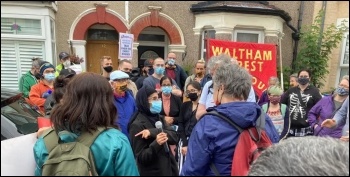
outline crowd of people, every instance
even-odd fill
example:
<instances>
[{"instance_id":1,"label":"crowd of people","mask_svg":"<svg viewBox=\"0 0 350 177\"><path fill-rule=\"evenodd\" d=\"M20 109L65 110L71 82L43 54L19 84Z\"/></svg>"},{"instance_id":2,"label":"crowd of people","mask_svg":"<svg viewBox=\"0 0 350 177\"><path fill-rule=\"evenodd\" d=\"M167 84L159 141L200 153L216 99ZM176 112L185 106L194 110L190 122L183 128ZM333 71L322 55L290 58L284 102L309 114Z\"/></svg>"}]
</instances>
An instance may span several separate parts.
<instances>
[{"instance_id":1,"label":"crowd of people","mask_svg":"<svg viewBox=\"0 0 350 177\"><path fill-rule=\"evenodd\" d=\"M285 91L281 89L278 77L271 76L269 86L257 100L252 83L252 77L247 70L239 66L237 60L226 55L213 56L208 61L198 60L194 67L194 74L188 76L176 61L176 53L170 52L166 59L158 58L146 60L142 69L142 76L134 81L131 80L132 63L127 60L121 60L116 71L110 56L101 57L101 74L87 72L77 73L68 67L72 64L64 51L59 56L61 63L58 67L39 59L34 59L31 71L22 76L19 85L24 97L50 119L54 126L39 129L37 142L34 147L34 154L37 164L35 173L40 176L50 154L47 142L50 137L47 132L49 128L54 131L62 142L74 142L82 133L97 131L99 127L105 127L90 146L98 175L157 176L215 175L209 165L214 164L221 175L230 176L233 154L241 133L226 122L206 113L214 111L226 117L243 129L256 126L256 122L261 114L265 114L264 129L268 137L274 145L270 148L253 164L250 175L274 175L281 174L286 175L339 174L349 174L349 163L342 161L336 162L341 168L332 172L325 170L313 173L308 170L304 173L297 168L305 168L296 162L302 161L305 166L310 160L295 160L296 165L290 170L279 167L281 163L287 163L289 157L293 159L306 153L315 153L315 158L322 158L319 152L340 154L345 153L342 148L346 147L348 160L348 143L341 143L349 140L348 96L349 92L349 76L344 76L331 96L322 96L319 90L309 82L313 74L306 68L290 76L290 88ZM313 151L305 151L317 143L320 148ZM321 140L324 136L326 140ZM329 143L333 143L329 148ZM337 150L342 152L332 152Z\"/></svg>"}]
</instances>

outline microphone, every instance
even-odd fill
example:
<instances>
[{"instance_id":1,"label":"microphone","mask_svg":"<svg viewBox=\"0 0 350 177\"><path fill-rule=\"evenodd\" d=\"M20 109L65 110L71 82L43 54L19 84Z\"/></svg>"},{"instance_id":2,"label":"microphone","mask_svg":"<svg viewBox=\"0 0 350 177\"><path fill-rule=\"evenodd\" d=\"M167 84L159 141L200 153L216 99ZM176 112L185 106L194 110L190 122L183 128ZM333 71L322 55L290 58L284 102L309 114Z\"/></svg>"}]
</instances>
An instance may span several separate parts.
<instances>
[{"instance_id":1,"label":"microphone","mask_svg":"<svg viewBox=\"0 0 350 177\"><path fill-rule=\"evenodd\" d=\"M162 126L162 122L161 121L157 121L155 124L156 128L161 130L163 132ZM167 143L166 141L163 145L165 149L165 152L168 153L169 153L169 148Z\"/></svg>"}]
</instances>

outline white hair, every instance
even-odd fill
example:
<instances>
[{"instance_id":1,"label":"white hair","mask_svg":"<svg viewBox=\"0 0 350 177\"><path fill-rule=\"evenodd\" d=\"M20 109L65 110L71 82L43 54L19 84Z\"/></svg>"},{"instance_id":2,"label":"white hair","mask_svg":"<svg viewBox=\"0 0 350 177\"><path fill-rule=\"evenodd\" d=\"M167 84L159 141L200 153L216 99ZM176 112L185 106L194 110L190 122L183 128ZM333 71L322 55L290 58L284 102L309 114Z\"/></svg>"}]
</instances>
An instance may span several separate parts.
<instances>
[{"instance_id":1,"label":"white hair","mask_svg":"<svg viewBox=\"0 0 350 177\"><path fill-rule=\"evenodd\" d=\"M282 141L265 150L251 167L248 176L349 176L349 143L340 141L341 140L329 137L319 137L312 136L308 137L300 137L290 138Z\"/></svg>"}]
</instances>

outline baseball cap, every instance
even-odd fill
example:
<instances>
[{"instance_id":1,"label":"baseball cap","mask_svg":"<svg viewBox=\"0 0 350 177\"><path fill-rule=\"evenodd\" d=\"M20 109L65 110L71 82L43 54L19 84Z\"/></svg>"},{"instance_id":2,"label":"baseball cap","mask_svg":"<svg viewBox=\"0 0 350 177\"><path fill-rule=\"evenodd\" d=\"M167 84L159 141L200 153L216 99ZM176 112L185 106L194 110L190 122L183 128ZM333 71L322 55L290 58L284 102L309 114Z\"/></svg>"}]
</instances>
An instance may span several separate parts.
<instances>
[{"instance_id":1,"label":"baseball cap","mask_svg":"<svg viewBox=\"0 0 350 177\"><path fill-rule=\"evenodd\" d=\"M149 66L153 66L153 61L155 60L151 59L147 59L146 61L145 59L144 66L148 67Z\"/></svg>"},{"instance_id":2,"label":"baseball cap","mask_svg":"<svg viewBox=\"0 0 350 177\"><path fill-rule=\"evenodd\" d=\"M130 78L129 75L122 71L118 70L114 71L110 74L110 80L112 81L122 79L126 79Z\"/></svg>"},{"instance_id":3,"label":"baseball cap","mask_svg":"<svg viewBox=\"0 0 350 177\"><path fill-rule=\"evenodd\" d=\"M59 59L63 59L70 56L67 52L61 52L59 55Z\"/></svg>"},{"instance_id":4,"label":"baseball cap","mask_svg":"<svg viewBox=\"0 0 350 177\"><path fill-rule=\"evenodd\" d=\"M72 77L76 75L76 72L73 70L69 68L70 69L62 69L60 73L59 74L61 77L62 75L65 76L67 78L68 78Z\"/></svg>"}]
</instances>

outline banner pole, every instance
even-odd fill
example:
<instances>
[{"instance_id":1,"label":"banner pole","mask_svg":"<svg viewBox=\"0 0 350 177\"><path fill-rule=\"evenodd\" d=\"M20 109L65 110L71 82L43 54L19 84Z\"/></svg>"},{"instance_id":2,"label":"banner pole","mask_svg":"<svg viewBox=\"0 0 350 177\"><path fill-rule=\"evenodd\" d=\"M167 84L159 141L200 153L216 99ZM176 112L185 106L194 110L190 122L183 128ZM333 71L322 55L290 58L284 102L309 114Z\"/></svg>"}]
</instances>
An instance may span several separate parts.
<instances>
[{"instance_id":1,"label":"banner pole","mask_svg":"<svg viewBox=\"0 0 350 177\"><path fill-rule=\"evenodd\" d=\"M284 90L284 86L283 75L282 60L282 52L281 43L282 45L281 40L283 36L283 33L280 32L279 35L279 50L280 66L280 70L281 86L282 90Z\"/></svg>"}]
</instances>

